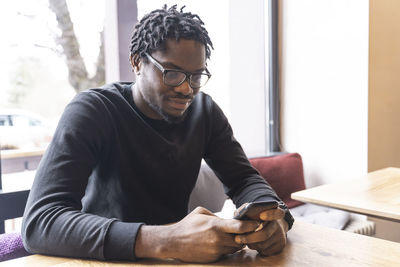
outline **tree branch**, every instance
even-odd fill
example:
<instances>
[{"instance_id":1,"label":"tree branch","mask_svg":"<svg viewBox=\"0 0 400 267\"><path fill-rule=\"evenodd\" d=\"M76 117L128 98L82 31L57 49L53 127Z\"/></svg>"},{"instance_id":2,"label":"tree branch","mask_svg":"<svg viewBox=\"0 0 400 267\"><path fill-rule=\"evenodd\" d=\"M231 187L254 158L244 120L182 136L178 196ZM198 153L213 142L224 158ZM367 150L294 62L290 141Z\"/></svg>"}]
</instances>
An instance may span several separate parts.
<instances>
[{"instance_id":1,"label":"tree branch","mask_svg":"<svg viewBox=\"0 0 400 267\"><path fill-rule=\"evenodd\" d=\"M62 56L63 55L62 51L59 50L59 49L51 47L38 44L34 44L35 47L41 48L48 49L53 52L59 56Z\"/></svg>"},{"instance_id":2,"label":"tree branch","mask_svg":"<svg viewBox=\"0 0 400 267\"><path fill-rule=\"evenodd\" d=\"M78 92L87 89L89 80L88 77L88 73L83 59L80 53L79 48L79 44L75 34L73 24L71 20L68 8L65 0L49 0L49 6L51 10L55 13L58 24L59 29L61 30L61 36L56 39L56 41L63 49L64 53L66 57L66 63L68 68L69 74L69 81L77 93Z\"/></svg>"},{"instance_id":3,"label":"tree branch","mask_svg":"<svg viewBox=\"0 0 400 267\"><path fill-rule=\"evenodd\" d=\"M99 53L97 58L96 67L96 71L95 75L89 80L94 84L94 86L105 83L105 68L104 49L104 30L100 32L100 44Z\"/></svg>"}]
</instances>

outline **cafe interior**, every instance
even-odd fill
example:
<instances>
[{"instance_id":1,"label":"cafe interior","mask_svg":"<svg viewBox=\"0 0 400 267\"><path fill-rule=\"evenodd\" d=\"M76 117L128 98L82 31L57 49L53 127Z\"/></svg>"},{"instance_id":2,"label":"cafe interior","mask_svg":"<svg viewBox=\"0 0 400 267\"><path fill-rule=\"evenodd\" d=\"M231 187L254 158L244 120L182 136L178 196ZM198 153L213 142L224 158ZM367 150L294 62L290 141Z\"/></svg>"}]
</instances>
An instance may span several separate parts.
<instances>
[{"instance_id":1,"label":"cafe interior","mask_svg":"<svg viewBox=\"0 0 400 267\"><path fill-rule=\"evenodd\" d=\"M133 26L146 13L165 4L183 6L202 17L215 47L207 66L213 76L204 89L222 109L231 124L235 137L239 141L251 163L287 205L295 219L293 227L287 234L286 248L278 255L263 257L253 250L247 248L206 265L217 266L400 266L400 41L400 2L395 0L234 0L212 1L177 0L173 1L117 0L83 1L66 1L82 49L99 51L98 46L88 43L88 49L78 32L93 31L98 35L99 30L78 16L95 8L94 16L102 23L105 81L135 81L135 76L129 64L129 44ZM35 173L48 143L35 146L3 145L6 137L2 137L0 173L0 266L110 266L175 265L204 266L172 260L145 259L135 262L112 262L31 254L24 249L20 231L25 205ZM188 205L188 212L201 205L226 220L231 218L236 208L225 193L223 185L211 168L202 162L197 182ZM61 112L76 92L69 84L67 95L53 111L46 111L45 104L35 107L27 103L33 99L28 97L17 104L0 100L0 111L5 107L27 108L42 115ZM14 16L28 16L31 9L14 6ZM53 15L45 18L47 24L58 27ZM56 56L65 71L65 54ZM0 112L0 131L7 131L1 121L3 114ZM34 130L25 130L23 134L28 135ZM63 77L64 84L68 84L67 77ZM41 1L48 10L47 1ZM44 16L38 11L35 16Z\"/></svg>"}]
</instances>

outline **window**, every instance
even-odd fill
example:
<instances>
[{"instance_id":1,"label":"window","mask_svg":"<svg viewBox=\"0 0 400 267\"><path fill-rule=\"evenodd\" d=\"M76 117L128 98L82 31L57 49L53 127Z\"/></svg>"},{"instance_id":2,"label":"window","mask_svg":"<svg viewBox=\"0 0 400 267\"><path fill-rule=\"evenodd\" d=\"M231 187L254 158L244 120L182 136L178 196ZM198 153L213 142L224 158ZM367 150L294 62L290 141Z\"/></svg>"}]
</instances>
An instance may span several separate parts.
<instances>
[{"instance_id":1,"label":"window","mask_svg":"<svg viewBox=\"0 0 400 267\"><path fill-rule=\"evenodd\" d=\"M66 60L64 49L60 43L58 38L61 34L54 9L50 9L49 0L20 0L3 3L0 9L0 22L4 38L0 43L0 84L0 143L2 162L2 185L5 190L17 190L30 188L35 172L38 160L51 140L52 135L59 119L65 107L79 90L88 89L83 87L78 89L70 84L71 77ZM66 0L66 6L59 7L69 14L73 27L77 42L71 45L77 45L83 62L74 62L89 82L97 73L101 43L101 32L103 28L105 0ZM12 222L6 226L6 231L14 230ZM62 4L65 0L56 0L56 4Z\"/></svg>"}]
</instances>

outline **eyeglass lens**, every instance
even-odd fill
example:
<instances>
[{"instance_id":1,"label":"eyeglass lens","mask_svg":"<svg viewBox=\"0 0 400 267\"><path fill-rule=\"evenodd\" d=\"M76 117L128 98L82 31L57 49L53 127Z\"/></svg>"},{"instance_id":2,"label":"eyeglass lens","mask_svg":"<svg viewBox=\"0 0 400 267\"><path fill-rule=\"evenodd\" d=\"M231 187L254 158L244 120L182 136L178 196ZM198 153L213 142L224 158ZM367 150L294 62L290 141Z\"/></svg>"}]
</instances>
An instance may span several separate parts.
<instances>
[{"instance_id":1,"label":"eyeglass lens","mask_svg":"<svg viewBox=\"0 0 400 267\"><path fill-rule=\"evenodd\" d=\"M182 72L176 71L167 71L165 74L164 79L165 83L172 86L176 86L181 84L182 83L183 83L186 78L186 74ZM209 78L208 75L204 74L191 74L189 79L191 87L197 88L202 86L205 85Z\"/></svg>"}]
</instances>

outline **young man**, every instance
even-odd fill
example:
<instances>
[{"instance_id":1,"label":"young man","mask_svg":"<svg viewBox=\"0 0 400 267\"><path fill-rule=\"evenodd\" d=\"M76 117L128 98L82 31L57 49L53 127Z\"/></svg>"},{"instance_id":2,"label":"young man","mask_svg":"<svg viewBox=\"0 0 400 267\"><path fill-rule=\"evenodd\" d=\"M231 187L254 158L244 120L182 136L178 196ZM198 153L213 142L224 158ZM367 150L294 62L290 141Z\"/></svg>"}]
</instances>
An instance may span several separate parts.
<instances>
[{"instance_id":1,"label":"young man","mask_svg":"<svg viewBox=\"0 0 400 267\"><path fill-rule=\"evenodd\" d=\"M138 258L173 258L189 262L212 262L225 254L237 252L246 245L266 256L278 253L285 247L286 233L293 223L293 219L286 207L270 187L251 166L238 142L234 138L230 125L220 109L209 96L199 91L212 75L207 70L206 61L210 56L212 43L198 15L178 11L175 6L154 11L147 15L136 25L131 42L131 64L137 76L137 83L116 83L79 93L66 108L58 126L52 142L41 162L26 207L22 230L25 248L30 252L65 256L109 259L134 260ZM220 219L204 208L198 208L187 215L188 199L196 181L201 162L203 158L216 173L237 206L247 202L266 200L278 200L281 208L262 212L259 219L245 221ZM261 221L267 221L261 231L255 231Z\"/></svg>"}]
</instances>

